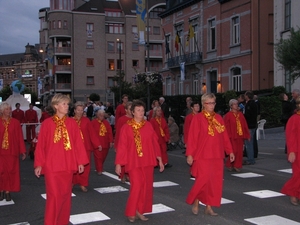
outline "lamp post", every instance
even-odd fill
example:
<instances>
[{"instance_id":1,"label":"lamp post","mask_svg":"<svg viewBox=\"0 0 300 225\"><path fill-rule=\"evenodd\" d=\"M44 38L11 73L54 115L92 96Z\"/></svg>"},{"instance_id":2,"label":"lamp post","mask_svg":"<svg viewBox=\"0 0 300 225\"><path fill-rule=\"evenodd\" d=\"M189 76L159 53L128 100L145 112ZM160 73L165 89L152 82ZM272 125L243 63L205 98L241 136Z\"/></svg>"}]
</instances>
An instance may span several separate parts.
<instances>
[{"instance_id":1,"label":"lamp post","mask_svg":"<svg viewBox=\"0 0 300 225\"><path fill-rule=\"evenodd\" d=\"M122 66L121 59L121 40L119 39L117 39L118 45L119 57L119 61L118 65L119 69L119 100L121 104L121 87L122 89L121 84L122 84L121 81L122 77L121 79L121 64Z\"/></svg>"},{"instance_id":2,"label":"lamp post","mask_svg":"<svg viewBox=\"0 0 300 225\"><path fill-rule=\"evenodd\" d=\"M149 7L149 1L150 0L146 1L146 7L147 23L147 74L148 77L150 73L150 55L149 50L150 52L149 34L149 11L148 13ZM150 85L148 81L147 86L147 107L149 111L150 109Z\"/></svg>"}]
</instances>

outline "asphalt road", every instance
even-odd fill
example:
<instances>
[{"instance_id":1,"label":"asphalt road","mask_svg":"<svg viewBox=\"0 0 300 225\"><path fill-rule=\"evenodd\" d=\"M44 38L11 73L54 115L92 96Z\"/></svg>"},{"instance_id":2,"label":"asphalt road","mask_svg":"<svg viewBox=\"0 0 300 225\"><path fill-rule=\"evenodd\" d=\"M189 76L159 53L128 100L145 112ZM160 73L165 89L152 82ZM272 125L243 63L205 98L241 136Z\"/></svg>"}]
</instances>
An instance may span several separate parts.
<instances>
[{"instance_id":1,"label":"asphalt road","mask_svg":"<svg viewBox=\"0 0 300 225\"><path fill-rule=\"evenodd\" d=\"M290 169L291 165L287 161L284 152L285 137L282 128L266 130L266 139L258 140L259 154L255 165L245 166L240 173L230 172L224 169L224 177L223 198L221 208L213 208L219 215L215 217L204 215L204 206L200 206L199 215L192 215L191 206L185 203L185 199L194 181L190 179L189 168L180 148L169 152L169 160L173 167L167 169L162 173L155 169L154 206L156 213L148 215L150 221L144 222L137 220L135 224L177 224L182 225L189 224L226 225L255 224L262 225L271 224L300 225L300 206L294 206L289 202L289 198L280 194L280 190L291 175L289 170L283 172L278 170ZM123 184L114 177L114 151L111 151L104 166L106 173L99 177L92 168L88 193L82 193L77 185L73 189L71 219L70 224L102 224L106 225L129 224L124 214L125 205L128 195L129 184ZM12 194L13 204L7 205L5 201L0 202L0 225L13 224L43 225L43 219L45 200L41 195L45 193L44 178L37 179L33 173L33 161L28 158L21 162L21 192Z\"/></svg>"}]
</instances>

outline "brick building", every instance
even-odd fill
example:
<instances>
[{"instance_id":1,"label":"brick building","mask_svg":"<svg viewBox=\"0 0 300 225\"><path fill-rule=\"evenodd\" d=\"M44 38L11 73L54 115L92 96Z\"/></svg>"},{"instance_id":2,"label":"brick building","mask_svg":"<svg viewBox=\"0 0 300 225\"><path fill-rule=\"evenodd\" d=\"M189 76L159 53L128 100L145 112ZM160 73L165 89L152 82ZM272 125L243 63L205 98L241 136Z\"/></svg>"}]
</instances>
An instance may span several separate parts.
<instances>
[{"instance_id":1,"label":"brick building","mask_svg":"<svg viewBox=\"0 0 300 225\"><path fill-rule=\"evenodd\" d=\"M243 90L256 90L269 88L273 87L274 82L273 75L273 0L262 1L256 0L190 0L186 1L170 0L167 3L165 12L160 15L162 19L162 27L165 31L165 38L164 45L168 44L170 49L170 54L164 54L164 67L163 71L164 79L164 94L168 95L181 94L199 94L209 92L215 93L230 90L242 91ZM178 49L175 49L176 35L178 35L180 41ZM182 71L184 71L185 78L182 80ZM184 64L184 70L180 70L180 66ZM189 32L191 26L193 34ZM191 38L187 38L189 34ZM188 44L185 43L189 40Z\"/></svg>"}]
</instances>

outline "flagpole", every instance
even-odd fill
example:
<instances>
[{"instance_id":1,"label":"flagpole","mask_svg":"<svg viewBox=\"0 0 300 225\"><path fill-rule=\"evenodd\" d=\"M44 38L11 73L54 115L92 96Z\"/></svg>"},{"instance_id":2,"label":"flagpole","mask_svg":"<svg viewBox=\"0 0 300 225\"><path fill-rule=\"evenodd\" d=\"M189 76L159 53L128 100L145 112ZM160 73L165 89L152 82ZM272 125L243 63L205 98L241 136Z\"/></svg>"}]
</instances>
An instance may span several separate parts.
<instances>
[{"instance_id":1,"label":"flagpole","mask_svg":"<svg viewBox=\"0 0 300 225\"><path fill-rule=\"evenodd\" d=\"M147 73L151 72L150 71L150 52L149 35L149 11L148 13L149 7L149 0L146 0L146 8L147 24ZM147 86L147 107L149 111L150 109L150 86L148 81Z\"/></svg>"}]
</instances>

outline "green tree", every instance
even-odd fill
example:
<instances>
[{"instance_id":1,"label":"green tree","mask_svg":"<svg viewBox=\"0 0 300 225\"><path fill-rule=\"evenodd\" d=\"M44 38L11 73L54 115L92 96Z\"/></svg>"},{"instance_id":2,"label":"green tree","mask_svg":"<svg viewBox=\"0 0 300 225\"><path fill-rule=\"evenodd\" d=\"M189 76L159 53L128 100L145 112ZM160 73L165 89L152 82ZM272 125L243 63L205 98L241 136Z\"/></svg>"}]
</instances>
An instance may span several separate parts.
<instances>
[{"instance_id":1,"label":"green tree","mask_svg":"<svg viewBox=\"0 0 300 225\"><path fill-rule=\"evenodd\" d=\"M294 80L300 77L300 30L299 28L296 32L292 27L291 32L291 34L289 39L281 39L280 42L275 45L275 54L276 52L275 58L284 68L285 70L290 72L291 74L291 78Z\"/></svg>"},{"instance_id":2,"label":"green tree","mask_svg":"<svg viewBox=\"0 0 300 225\"><path fill-rule=\"evenodd\" d=\"M100 101L100 97L99 94L93 93L89 95L89 97L90 101L96 102L94 101Z\"/></svg>"}]
</instances>

